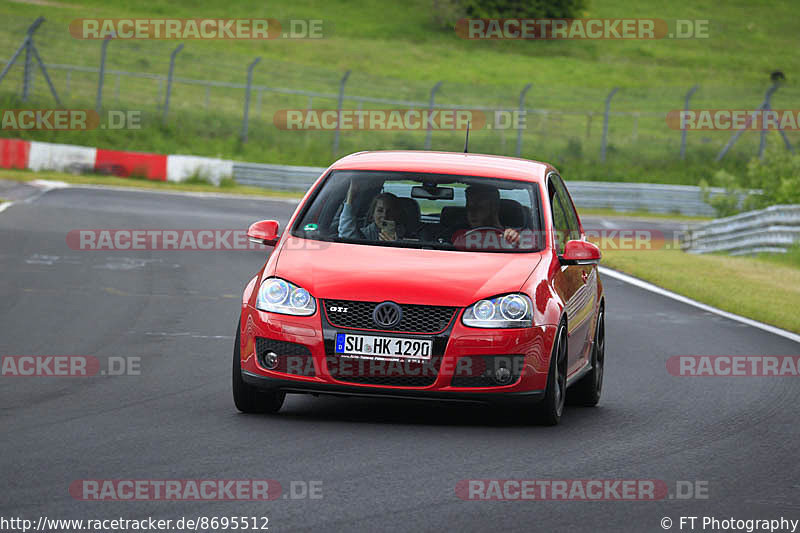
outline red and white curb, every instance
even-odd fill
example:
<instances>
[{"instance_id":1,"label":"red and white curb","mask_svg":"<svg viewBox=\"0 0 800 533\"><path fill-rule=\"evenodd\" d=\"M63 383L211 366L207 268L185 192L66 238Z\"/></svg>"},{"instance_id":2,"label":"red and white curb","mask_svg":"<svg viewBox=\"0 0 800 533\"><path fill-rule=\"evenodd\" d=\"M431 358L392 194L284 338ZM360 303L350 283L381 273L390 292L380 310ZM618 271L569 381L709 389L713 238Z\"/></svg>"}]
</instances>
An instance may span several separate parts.
<instances>
[{"instance_id":1,"label":"red and white curb","mask_svg":"<svg viewBox=\"0 0 800 533\"><path fill-rule=\"evenodd\" d=\"M90 172L98 172L123 177L140 177L158 181L183 181L194 175L200 175L217 185L222 178L233 176L233 161L214 158L184 155L169 155L101 149L90 147L11 139L0 139L0 168L15 169L46 170L77 173Z\"/></svg>"}]
</instances>

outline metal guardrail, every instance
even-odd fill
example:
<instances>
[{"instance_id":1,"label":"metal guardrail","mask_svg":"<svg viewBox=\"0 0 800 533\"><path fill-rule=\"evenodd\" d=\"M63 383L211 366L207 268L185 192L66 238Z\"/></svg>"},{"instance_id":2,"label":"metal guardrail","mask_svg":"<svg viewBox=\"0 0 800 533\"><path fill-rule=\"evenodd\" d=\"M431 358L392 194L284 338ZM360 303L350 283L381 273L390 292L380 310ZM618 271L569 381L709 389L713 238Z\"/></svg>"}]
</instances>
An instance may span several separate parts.
<instances>
[{"instance_id":1,"label":"metal guardrail","mask_svg":"<svg viewBox=\"0 0 800 533\"><path fill-rule=\"evenodd\" d=\"M618 211L647 211L657 213L677 213L693 216L714 216L715 210L703 200L703 193L699 187L689 186L633 183L570 181L567 186L578 208L608 208ZM281 190L306 191L325 169L317 167L305 167L241 163L233 163L233 177L241 184ZM724 189L714 188L710 190L712 195L724 193Z\"/></svg>"},{"instance_id":2,"label":"metal guardrail","mask_svg":"<svg viewBox=\"0 0 800 533\"><path fill-rule=\"evenodd\" d=\"M247 185L279 190L306 191L323 172L325 168L244 163L235 162L233 166L233 176L237 183Z\"/></svg>"},{"instance_id":3,"label":"metal guardrail","mask_svg":"<svg viewBox=\"0 0 800 533\"><path fill-rule=\"evenodd\" d=\"M779 205L716 220L695 228L688 233L681 244L683 250L692 253L726 252L732 255L741 255L765 252L784 252L795 243L800 241L800 205Z\"/></svg>"},{"instance_id":4,"label":"metal guardrail","mask_svg":"<svg viewBox=\"0 0 800 533\"><path fill-rule=\"evenodd\" d=\"M715 209L704 201L702 189L695 186L669 185L638 183L608 182L567 181L569 191L577 207L582 208L608 208L617 211L647 211L655 213L674 213L692 216L715 216ZM723 194L725 190L713 187L710 191L712 196Z\"/></svg>"}]
</instances>

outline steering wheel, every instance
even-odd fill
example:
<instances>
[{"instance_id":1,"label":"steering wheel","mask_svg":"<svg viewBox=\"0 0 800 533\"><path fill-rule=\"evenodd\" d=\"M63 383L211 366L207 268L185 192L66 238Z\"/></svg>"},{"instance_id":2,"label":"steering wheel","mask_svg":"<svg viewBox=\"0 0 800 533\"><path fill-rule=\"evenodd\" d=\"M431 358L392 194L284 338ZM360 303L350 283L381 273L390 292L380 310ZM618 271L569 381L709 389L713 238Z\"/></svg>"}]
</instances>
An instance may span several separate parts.
<instances>
[{"instance_id":1,"label":"steering wheel","mask_svg":"<svg viewBox=\"0 0 800 533\"><path fill-rule=\"evenodd\" d=\"M481 227L472 228L453 237L453 244L457 247L463 247L469 249L473 247L478 250L482 249L492 249L495 247L491 245L487 248L486 247L488 235L495 234L496 244L505 249L504 230L493 226L479 226ZM477 234L477 242L473 242L471 235Z\"/></svg>"},{"instance_id":2,"label":"steering wheel","mask_svg":"<svg viewBox=\"0 0 800 533\"><path fill-rule=\"evenodd\" d=\"M479 231L484 231L488 230L493 231L503 236L505 230L492 226L481 226L479 227L473 228L465 232L464 235L465 237L470 234Z\"/></svg>"}]
</instances>

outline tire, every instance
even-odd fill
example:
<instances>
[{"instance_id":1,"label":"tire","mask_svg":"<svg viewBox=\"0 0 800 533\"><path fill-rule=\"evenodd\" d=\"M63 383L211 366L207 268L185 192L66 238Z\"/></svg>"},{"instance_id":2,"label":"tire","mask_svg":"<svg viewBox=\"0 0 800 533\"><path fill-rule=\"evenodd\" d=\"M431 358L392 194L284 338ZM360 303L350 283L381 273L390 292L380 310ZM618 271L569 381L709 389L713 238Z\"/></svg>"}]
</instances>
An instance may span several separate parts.
<instances>
[{"instance_id":1,"label":"tire","mask_svg":"<svg viewBox=\"0 0 800 533\"><path fill-rule=\"evenodd\" d=\"M604 312L602 309L598 315L597 324L593 346L591 363L592 367L591 371L570 389L569 399L571 404L592 407L597 405L600 399L602 390L604 367L605 336L604 329Z\"/></svg>"},{"instance_id":2,"label":"tire","mask_svg":"<svg viewBox=\"0 0 800 533\"><path fill-rule=\"evenodd\" d=\"M237 323L236 333L233 353L232 376L232 387L234 403L237 409L244 413L277 413L281 408L285 399L285 393L281 392L262 391L244 382L241 372L240 331L239 324Z\"/></svg>"},{"instance_id":3,"label":"tire","mask_svg":"<svg viewBox=\"0 0 800 533\"><path fill-rule=\"evenodd\" d=\"M559 423L564 410L566 394L567 346L566 324L562 321L557 331L550 360L550 368L548 374L545 396L536 406L535 413L535 419L540 425L553 426Z\"/></svg>"}]
</instances>

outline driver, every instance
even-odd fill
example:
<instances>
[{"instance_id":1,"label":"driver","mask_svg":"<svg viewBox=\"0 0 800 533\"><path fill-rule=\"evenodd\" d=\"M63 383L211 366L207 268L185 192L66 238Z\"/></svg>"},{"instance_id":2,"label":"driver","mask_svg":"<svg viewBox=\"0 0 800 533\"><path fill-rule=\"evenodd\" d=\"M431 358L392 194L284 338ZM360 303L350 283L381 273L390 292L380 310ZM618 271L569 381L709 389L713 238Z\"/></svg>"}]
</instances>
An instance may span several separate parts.
<instances>
[{"instance_id":1,"label":"driver","mask_svg":"<svg viewBox=\"0 0 800 533\"><path fill-rule=\"evenodd\" d=\"M520 236L518 231L512 228L504 228L499 219L500 201L499 189L489 185L472 185L466 189L466 207L469 230L481 228L491 228L502 232L504 240L514 246L519 242ZM451 243L455 235L456 231L451 238Z\"/></svg>"}]
</instances>

